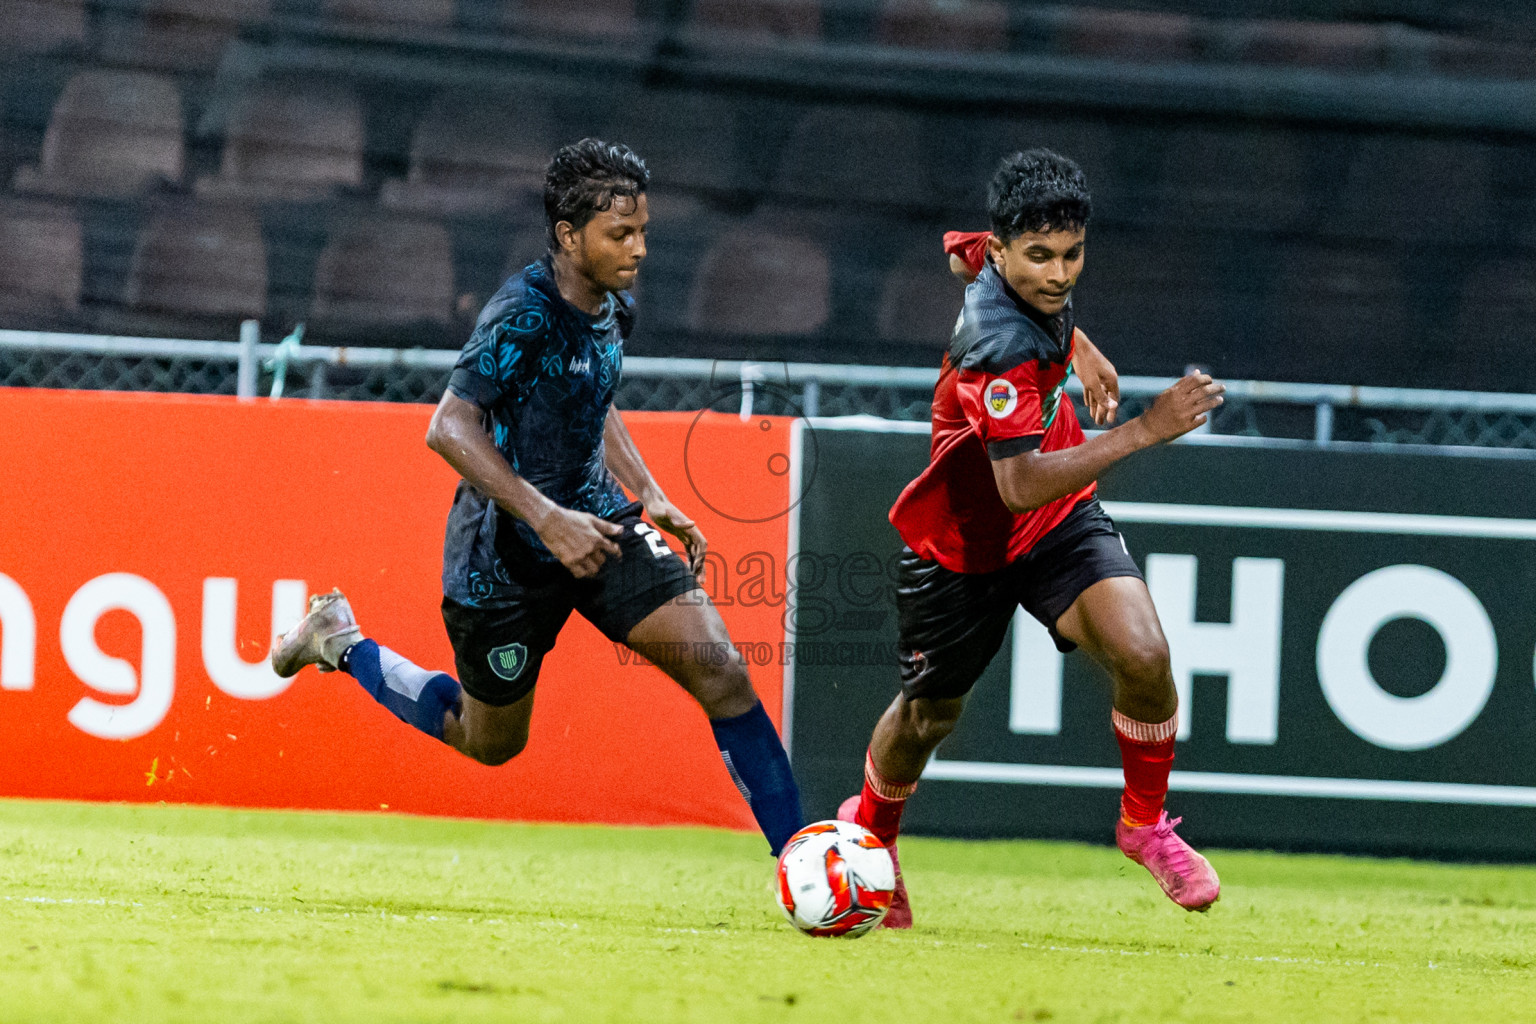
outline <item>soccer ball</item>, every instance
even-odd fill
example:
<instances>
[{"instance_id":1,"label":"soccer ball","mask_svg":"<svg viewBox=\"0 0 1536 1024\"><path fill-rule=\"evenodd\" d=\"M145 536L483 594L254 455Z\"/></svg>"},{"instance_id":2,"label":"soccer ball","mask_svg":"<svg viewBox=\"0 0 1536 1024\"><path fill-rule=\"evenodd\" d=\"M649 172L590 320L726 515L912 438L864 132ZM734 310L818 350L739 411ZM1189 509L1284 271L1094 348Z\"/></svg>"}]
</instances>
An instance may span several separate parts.
<instances>
[{"instance_id":1,"label":"soccer ball","mask_svg":"<svg viewBox=\"0 0 1536 1024\"><path fill-rule=\"evenodd\" d=\"M808 825L789 839L779 857L777 898L786 916L795 927L811 936L859 937L875 927L884 919L892 900L896 882L894 865L888 851L873 834L855 823L827 820Z\"/></svg>"}]
</instances>

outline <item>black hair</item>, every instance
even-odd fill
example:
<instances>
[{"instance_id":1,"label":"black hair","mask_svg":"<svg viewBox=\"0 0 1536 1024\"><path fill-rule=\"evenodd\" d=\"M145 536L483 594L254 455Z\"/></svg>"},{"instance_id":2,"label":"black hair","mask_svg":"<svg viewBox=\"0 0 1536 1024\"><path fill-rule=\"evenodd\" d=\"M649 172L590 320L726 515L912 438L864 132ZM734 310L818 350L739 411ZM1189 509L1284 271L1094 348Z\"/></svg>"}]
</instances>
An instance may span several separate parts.
<instances>
[{"instance_id":1,"label":"black hair","mask_svg":"<svg viewBox=\"0 0 1536 1024\"><path fill-rule=\"evenodd\" d=\"M1044 148L1014 153L1002 160L988 188L988 205L993 235L1006 244L1026 232L1066 230L1079 230L1086 227L1092 212L1092 204L1085 177L1080 167L1070 159Z\"/></svg>"},{"instance_id":2,"label":"black hair","mask_svg":"<svg viewBox=\"0 0 1536 1024\"><path fill-rule=\"evenodd\" d=\"M554 226L563 220L580 230L599 213L609 210L618 196L635 198L644 193L649 183L649 172L644 162L629 147L588 137L561 148L552 159L545 173L544 197L549 247L553 250L559 248Z\"/></svg>"}]
</instances>

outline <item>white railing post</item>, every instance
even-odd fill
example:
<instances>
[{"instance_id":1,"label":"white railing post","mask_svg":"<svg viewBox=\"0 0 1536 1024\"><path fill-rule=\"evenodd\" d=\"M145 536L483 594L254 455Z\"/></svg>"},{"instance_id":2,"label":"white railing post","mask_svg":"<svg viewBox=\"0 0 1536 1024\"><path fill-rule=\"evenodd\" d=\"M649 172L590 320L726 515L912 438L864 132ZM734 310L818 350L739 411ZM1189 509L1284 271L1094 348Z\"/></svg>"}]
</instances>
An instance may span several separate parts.
<instances>
[{"instance_id":1,"label":"white railing post","mask_svg":"<svg viewBox=\"0 0 1536 1024\"><path fill-rule=\"evenodd\" d=\"M258 378L258 351L260 340L260 326L258 321L249 319L242 322L240 329L237 380L237 395L242 398L252 398L256 397Z\"/></svg>"},{"instance_id":2,"label":"white railing post","mask_svg":"<svg viewBox=\"0 0 1536 1024\"><path fill-rule=\"evenodd\" d=\"M752 418L754 406L755 388L756 384L764 381L766 377L762 365L748 362L742 364L740 370L740 384L742 391L742 397L740 411L740 418L744 423Z\"/></svg>"},{"instance_id":3,"label":"white railing post","mask_svg":"<svg viewBox=\"0 0 1536 1024\"><path fill-rule=\"evenodd\" d=\"M1315 441L1320 444L1326 444L1331 442L1333 435L1334 409L1331 403L1325 401L1316 403L1314 408L1315 416Z\"/></svg>"}]
</instances>

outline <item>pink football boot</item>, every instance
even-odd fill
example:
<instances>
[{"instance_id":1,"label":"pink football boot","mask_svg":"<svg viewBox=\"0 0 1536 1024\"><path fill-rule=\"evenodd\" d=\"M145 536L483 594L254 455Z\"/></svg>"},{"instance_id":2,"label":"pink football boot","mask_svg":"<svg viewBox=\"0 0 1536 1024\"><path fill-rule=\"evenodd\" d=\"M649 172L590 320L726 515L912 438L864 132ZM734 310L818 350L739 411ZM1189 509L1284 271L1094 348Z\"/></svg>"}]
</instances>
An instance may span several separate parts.
<instances>
[{"instance_id":1,"label":"pink football boot","mask_svg":"<svg viewBox=\"0 0 1536 1024\"><path fill-rule=\"evenodd\" d=\"M912 913L900 866L896 847L894 843L886 847L891 857L895 872L896 883L889 909L880 926L881 928L908 929L912 928ZM857 823L857 814L861 797L857 794L843 801L838 810L837 820Z\"/></svg>"},{"instance_id":2,"label":"pink football boot","mask_svg":"<svg viewBox=\"0 0 1536 1024\"><path fill-rule=\"evenodd\" d=\"M1207 859L1194 850L1173 831L1183 818L1169 820L1165 811L1154 825L1140 827L1129 826L1122 819L1117 821L1116 834L1118 848L1128 857L1146 868L1170 899L1188 911L1206 911L1220 896L1220 886L1218 876Z\"/></svg>"}]
</instances>

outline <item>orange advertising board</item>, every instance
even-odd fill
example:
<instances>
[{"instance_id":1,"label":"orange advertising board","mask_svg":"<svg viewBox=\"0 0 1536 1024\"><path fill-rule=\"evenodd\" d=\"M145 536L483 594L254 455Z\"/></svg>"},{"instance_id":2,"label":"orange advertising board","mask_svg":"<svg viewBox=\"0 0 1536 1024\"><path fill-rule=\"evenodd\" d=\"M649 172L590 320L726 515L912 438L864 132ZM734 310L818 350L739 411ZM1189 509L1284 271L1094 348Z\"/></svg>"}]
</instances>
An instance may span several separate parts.
<instances>
[{"instance_id":1,"label":"orange advertising board","mask_svg":"<svg viewBox=\"0 0 1536 1024\"><path fill-rule=\"evenodd\" d=\"M349 595L365 633L423 666L453 671L439 610L442 532L457 477L422 441L432 409L422 406L0 389L0 741L10 756L0 795L390 811L509 819L753 827L751 815L723 769L703 712L659 671L626 655L574 615L539 678L530 746L506 767L482 767L395 720L346 676L307 669L290 681L278 680L264 665L271 634L302 614L304 594L339 586ZM735 642L769 652L784 640L783 566L787 540L789 421L713 414L629 413L625 419L652 471L677 505L698 520L714 551L711 586ZM781 718L782 670L776 657L758 657L752 677L772 717Z\"/></svg>"}]
</instances>

